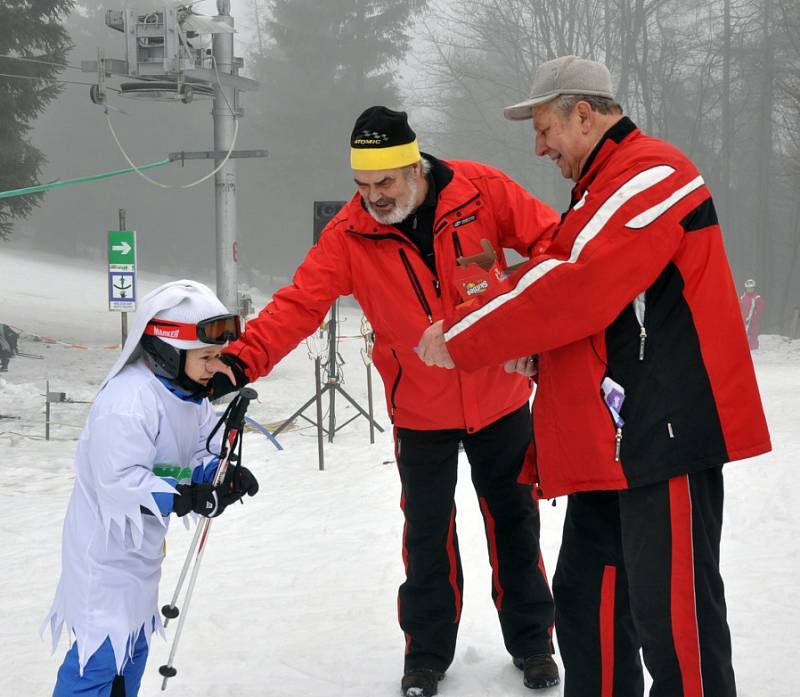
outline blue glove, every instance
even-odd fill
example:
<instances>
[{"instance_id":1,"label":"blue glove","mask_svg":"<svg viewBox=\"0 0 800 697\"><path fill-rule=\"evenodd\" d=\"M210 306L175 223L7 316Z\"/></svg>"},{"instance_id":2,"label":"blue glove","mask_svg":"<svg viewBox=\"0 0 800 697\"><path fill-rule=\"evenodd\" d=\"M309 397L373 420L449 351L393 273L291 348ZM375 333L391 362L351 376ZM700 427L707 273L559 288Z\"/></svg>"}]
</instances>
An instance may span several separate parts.
<instances>
[{"instance_id":1,"label":"blue glove","mask_svg":"<svg viewBox=\"0 0 800 697\"><path fill-rule=\"evenodd\" d=\"M218 457L213 457L205 466L200 465L195 468L192 473L191 482L195 484L200 484L213 483L220 461Z\"/></svg>"}]
</instances>

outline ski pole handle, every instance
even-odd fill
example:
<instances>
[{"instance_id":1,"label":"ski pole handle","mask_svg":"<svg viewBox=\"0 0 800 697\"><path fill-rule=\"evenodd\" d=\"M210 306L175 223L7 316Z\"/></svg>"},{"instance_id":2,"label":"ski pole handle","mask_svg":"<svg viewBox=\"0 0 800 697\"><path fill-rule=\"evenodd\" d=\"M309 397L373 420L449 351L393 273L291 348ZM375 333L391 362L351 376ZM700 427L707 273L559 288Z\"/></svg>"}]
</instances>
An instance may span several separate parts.
<instances>
[{"instance_id":1,"label":"ski pole handle","mask_svg":"<svg viewBox=\"0 0 800 697\"><path fill-rule=\"evenodd\" d=\"M231 428L239 430L243 429L245 418L245 413L249 405L250 401L254 400L258 398L258 393L252 388L246 387L239 390L238 395L237 402L232 411L229 420Z\"/></svg>"}]
</instances>

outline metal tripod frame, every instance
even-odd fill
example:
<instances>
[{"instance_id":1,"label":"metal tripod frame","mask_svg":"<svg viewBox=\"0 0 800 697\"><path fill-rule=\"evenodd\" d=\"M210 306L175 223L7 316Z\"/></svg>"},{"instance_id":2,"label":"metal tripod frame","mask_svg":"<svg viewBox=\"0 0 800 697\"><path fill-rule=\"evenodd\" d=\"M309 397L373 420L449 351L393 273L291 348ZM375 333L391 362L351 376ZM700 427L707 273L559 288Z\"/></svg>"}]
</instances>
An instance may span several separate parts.
<instances>
[{"instance_id":1,"label":"metal tripod frame","mask_svg":"<svg viewBox=\"0 0 800 697\"><path fill-rule=\"evenodd\" d=\"M368 411L363 409L342 387L338 368L336 344L337 340L338 306L339 301L337 299L331 308L328 324L328 378L323 386L321 375L322 362L319 357L315 358L315 394L272 432L275 437L299 416L317 427L319 469L324 471L323 434L327 434L329 442L333 442L335 433L362 415L370 423L370 443L374 443L374 429L384 432L383 428L373 418L373 405L371 383L371 372L368 366ZM335 404L337 391L356 409L358 413L340 425L336 424ZM328 429L323 426L322 405L322 397L327 391L329 398ZM303 413L312 403L316 403L316 422Z\"/></svg>"}]
</instances>

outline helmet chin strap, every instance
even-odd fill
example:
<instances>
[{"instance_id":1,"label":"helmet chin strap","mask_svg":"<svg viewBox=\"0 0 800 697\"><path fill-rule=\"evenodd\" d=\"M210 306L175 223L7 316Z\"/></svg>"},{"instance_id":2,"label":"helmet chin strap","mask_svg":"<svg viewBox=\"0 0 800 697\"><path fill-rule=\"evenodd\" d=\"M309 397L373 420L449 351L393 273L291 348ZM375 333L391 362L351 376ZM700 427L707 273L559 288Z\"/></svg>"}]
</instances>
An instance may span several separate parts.
<instances>
[{"instance_id":1,"label":"helmet chin strap","mask_svg":"<svg viewBox=\"0 0 800 697\"><path fill-rule=\"evenodd\" d=\"M187 351L183 349L178 349L155 337L142 337L143 354L150 368L155 374L167 379L177 387L188 392L191 397L198 398L203 398L207 396L209 387L189 378L185 371L185 367Z\"/></svg>"},{"instance_id":2,"label":"helmet chin strap","mask_svg":"<svg viewBox=\"0 0 800 697\"><path fill-rule=\"evenodd\" d=\"M208 395L209 387L191 379L185 372L184 368L185 356L185 351L181 351L182 355L181 360L181 370L177 377L172 379L175 385L189 392L192 397L199 398L203 398Z\"/></svg>"}]
</instances>

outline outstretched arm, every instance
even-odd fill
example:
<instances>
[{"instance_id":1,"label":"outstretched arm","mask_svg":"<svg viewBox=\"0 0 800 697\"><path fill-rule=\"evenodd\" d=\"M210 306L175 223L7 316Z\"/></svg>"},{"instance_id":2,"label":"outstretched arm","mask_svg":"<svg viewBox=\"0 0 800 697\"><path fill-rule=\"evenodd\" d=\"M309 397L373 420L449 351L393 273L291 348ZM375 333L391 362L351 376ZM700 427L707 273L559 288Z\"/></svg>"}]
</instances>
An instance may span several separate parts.
<instances>
[{"instance_id":1,"label":"outstretched arm","mask_svg":"<svg viewBox=\"0 0 800 697\"><path fill-rule=\"evenodd\" d=\"M331 305L338 297L352 293L349 256L341 232L326 228L320 238L319 243L312 248L296 271L292 283L277 291L270 302L254 319L249 321L240 339L227 347L219 360L214 360L210 365L231 383L228 389L219 390L220 378L212 382L211 394L213 398L268 374L283 357L319 327Z\"/></svg>"}]
</instances>

